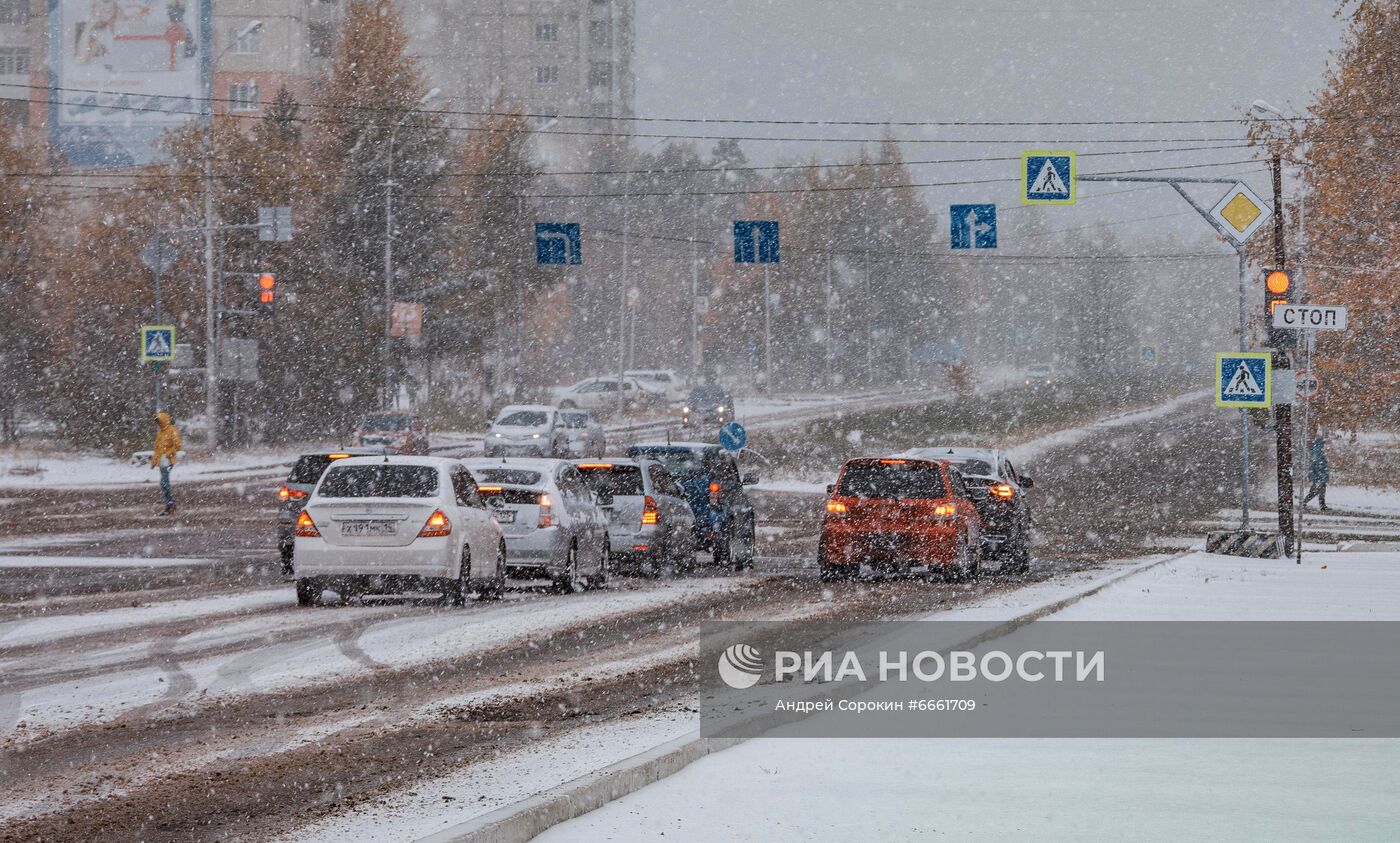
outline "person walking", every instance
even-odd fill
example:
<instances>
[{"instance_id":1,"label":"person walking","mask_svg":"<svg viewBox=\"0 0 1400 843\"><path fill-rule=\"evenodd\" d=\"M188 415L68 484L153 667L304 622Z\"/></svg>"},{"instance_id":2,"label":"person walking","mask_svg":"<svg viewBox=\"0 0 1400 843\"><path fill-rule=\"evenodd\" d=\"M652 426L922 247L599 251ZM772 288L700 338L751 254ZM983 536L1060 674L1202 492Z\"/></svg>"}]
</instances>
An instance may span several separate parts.
<instances>
[{"instance_id":1,"label":"person walking","mask_svg":"<svg viewBox=\"0 0 1400 843\"><path fill-rule=\"evenodd\" d=\"M159 468L161 490L165 504L164 515L172 515L176 510L170 478L171 469L175 465L181 446L181 436L167 412L158 412L155 416L158 428L150 464L152 468Z\"/></svg>"},{"instance_id":2,"label":"person walking","mask_svg":"<svg viewBox=\"0 0 1400 843\"><path fill-rule=\"evenodd\" d=\"M1320 510L1324 512L1329 511L1325 498L1327 485L1330 478L1330 469L1325 450L1325 441L1320 430L1315 432L1310 448L1310 463L1309 472L1310 488L1303 502L1304 507L1315 497L1319 500Z\"/></svg>"}]
</instances>

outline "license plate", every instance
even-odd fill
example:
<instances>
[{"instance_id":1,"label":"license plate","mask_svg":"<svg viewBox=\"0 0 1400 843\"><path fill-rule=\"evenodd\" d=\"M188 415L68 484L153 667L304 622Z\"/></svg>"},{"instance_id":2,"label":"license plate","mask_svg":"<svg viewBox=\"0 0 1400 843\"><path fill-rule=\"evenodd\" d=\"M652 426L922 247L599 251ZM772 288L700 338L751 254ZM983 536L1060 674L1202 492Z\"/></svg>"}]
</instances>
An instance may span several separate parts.
<instances>
[{"instance_id":1,"label":"license plate","mask_svg":"<svg viewBox=\"0 0 1400 843\"><path fill-rule=\"evenodd\" d=\"M494 514L498 523L505 524L515 523L516 512L512 510L497 510Z\"/></svg>"},{"instance_id":2,"label":"license plate","mask_svg":"<svg viewBox=\"0 0 1400 843\"><path fill-rule=\"evenodd\" d=\"M397 535L397 522L388 520L370 520L364 521L345 522L341 526L341 536L352 537L391 536Z\"/></svg>"}]
</instances>

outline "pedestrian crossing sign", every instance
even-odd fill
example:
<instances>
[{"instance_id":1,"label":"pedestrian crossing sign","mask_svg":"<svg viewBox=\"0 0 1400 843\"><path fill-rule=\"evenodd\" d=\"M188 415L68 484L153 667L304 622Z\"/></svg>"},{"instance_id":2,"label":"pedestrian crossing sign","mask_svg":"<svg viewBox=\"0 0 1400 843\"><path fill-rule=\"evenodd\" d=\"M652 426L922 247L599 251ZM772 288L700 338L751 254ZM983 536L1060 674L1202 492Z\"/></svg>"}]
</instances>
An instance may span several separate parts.
<instances>
[{"instance_id":1,"label":"pedestrian crossing sign","mask_svg":"<svg viewBox=\"0 0 1400 843\"><path fill-rule=\"evenodd\" d=\"M1236 408L1269 407L1271 402L1271 388L1272 378L1270 353L1265 352L1234 352L1217 354L1216 376L1217 383L1215 404L1221 407Z\"/></svg>"},{"instance_id":2,"label":"pedestrian crossing sign","mask_svg":"<svg viewBox=\"0 0 1400 843\"><path fill-rule=\"evenodd\" d=\"M1066 151L1027 151L1022 153L1021 178L1023 187L1022 204L1074 204L1076 200L1075 192L1076 170L1075 153Z\"/></svg>"},{"instance_id":3,"label":"pedestrian crossing sign","mask_svg":"<svg viewBox=\"0 0 1400 843\"><path fill-rule=\"evenodd\" d=\"M175 327L171 325L146 325L141 327L141 361L164 363L173 361L175 357Z\"/></svg>"}]
</instances>

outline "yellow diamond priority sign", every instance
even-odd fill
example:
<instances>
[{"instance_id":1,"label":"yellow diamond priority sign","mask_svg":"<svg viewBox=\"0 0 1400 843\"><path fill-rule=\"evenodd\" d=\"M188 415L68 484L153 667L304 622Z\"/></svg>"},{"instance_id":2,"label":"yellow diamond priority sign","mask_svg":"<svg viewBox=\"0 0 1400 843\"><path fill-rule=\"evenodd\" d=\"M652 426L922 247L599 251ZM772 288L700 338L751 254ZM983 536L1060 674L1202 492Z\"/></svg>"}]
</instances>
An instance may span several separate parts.
<instances>
[{"instance_id":1,"label":"yellow diamond priority sign","mask_svg":"<svg viewBox=\"0 0 1400 843\"><path fill-rule=\"evenodd\" d=\"M1244 183L1236 183L1217 203L1211 211L1211 216L1221 230L1238 243L1243 243L1266 221L1272 216L1273 210Z\"/></svg>"}]
</instances>

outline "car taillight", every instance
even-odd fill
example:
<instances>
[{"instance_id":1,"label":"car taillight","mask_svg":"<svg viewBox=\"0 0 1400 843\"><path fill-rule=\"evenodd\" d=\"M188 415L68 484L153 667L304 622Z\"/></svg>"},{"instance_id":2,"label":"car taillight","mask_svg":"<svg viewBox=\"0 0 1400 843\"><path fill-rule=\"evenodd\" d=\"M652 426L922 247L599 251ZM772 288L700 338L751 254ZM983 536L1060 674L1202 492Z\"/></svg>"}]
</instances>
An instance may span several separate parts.
<instances>
[{"instance_id":1,"label":"car taillight","mask_svg":"<svg viewBox=\"0 0 1400 843\"><path fill-rule=\"evenodd\" d=\"M1002 483L998 483L990 485L989 490L992 495L1003 500L1009 500L1014 497L1015 491L1013 487L1008 484Z\"/></svg>"},{"instance_id":2,"label":"car taillight","mask_svg":"<svg viewBox=\"0 0 1400 843\"><path fill-rule=\"evenodd\" d=\"M641 518L641 523L643 526L659 524L659 511L656 500L651 496L644 496L644 507Z\"/></svg>"},{"instance_id":3,"label":"car taillight","mask_svg":"<svg viewBox=\"0 0 1400 843\"><path fill-rule=\"evenodd\" d=\"M291 499L301 499L307 497L308 493L301 490L293 489L285 485L279 488L278 493L279 500L284 501Z\"/></svg>"},{"instance_id":4,"label":"car taillight","mask_svg":"<svg viewBox=\"0 0 1400 843\"><path fill-rule=\"evenodd\" d=\"M419 537L437 537L451 535L451 522L441 510L435 510L429 517L420 531Z\"/></svg>"},{"instance_id":5,"label":"car taillight","mask_svg":"<svg viewBox=\"0 0 1400 843\"><path fill-rule=\"evenodd\" d=\"M952 503L939 503L934 506L933 513L935 519L942 520L950 520L956 515L957 511L956 505Z\"/></svg>"},{"instance_id":6,"label":"car taillight","mask_svg":"<svg viewBox=\"0 0 1400 843\"><path fill-rule=\"evenodd\" d=\"M709 500L711 505L718 505L720 496L720 484L716 482L711 482L708 487L709 495Z\"/></svg>"},{"instance_id":7,"label":"car taillight","mask_svg":"<svg viewBox=\"0 0 1400 843\"><path fill-rule=\"evenodd\" d=\"M301 537L319 537L320 534L313 520L307 511L303 510L298 516L295 525L294 531L296 536Z\"/></svg>"},{"instance_id":8,"label":"car taillight","mask_svg":"<svg viewBox=\"0 0 1400 843\"><path fill-rule=\"evenodd\" d=\"M847 506L844 502L833 499L826 502L826 512L834 514L845 514L848 510Z\"/></svg>"},{"instance_id":9,"label":"car taillight","mask_svg":"<svg viewBox=\"0 0 1400 843\"><path fill-rule=\"evenodd\" d=\"M552 502L548 493L541 493L538 504L539 514L537 528L547 528L552 527L554 522L552 514Z\"/></svg>"}]
</instances>

